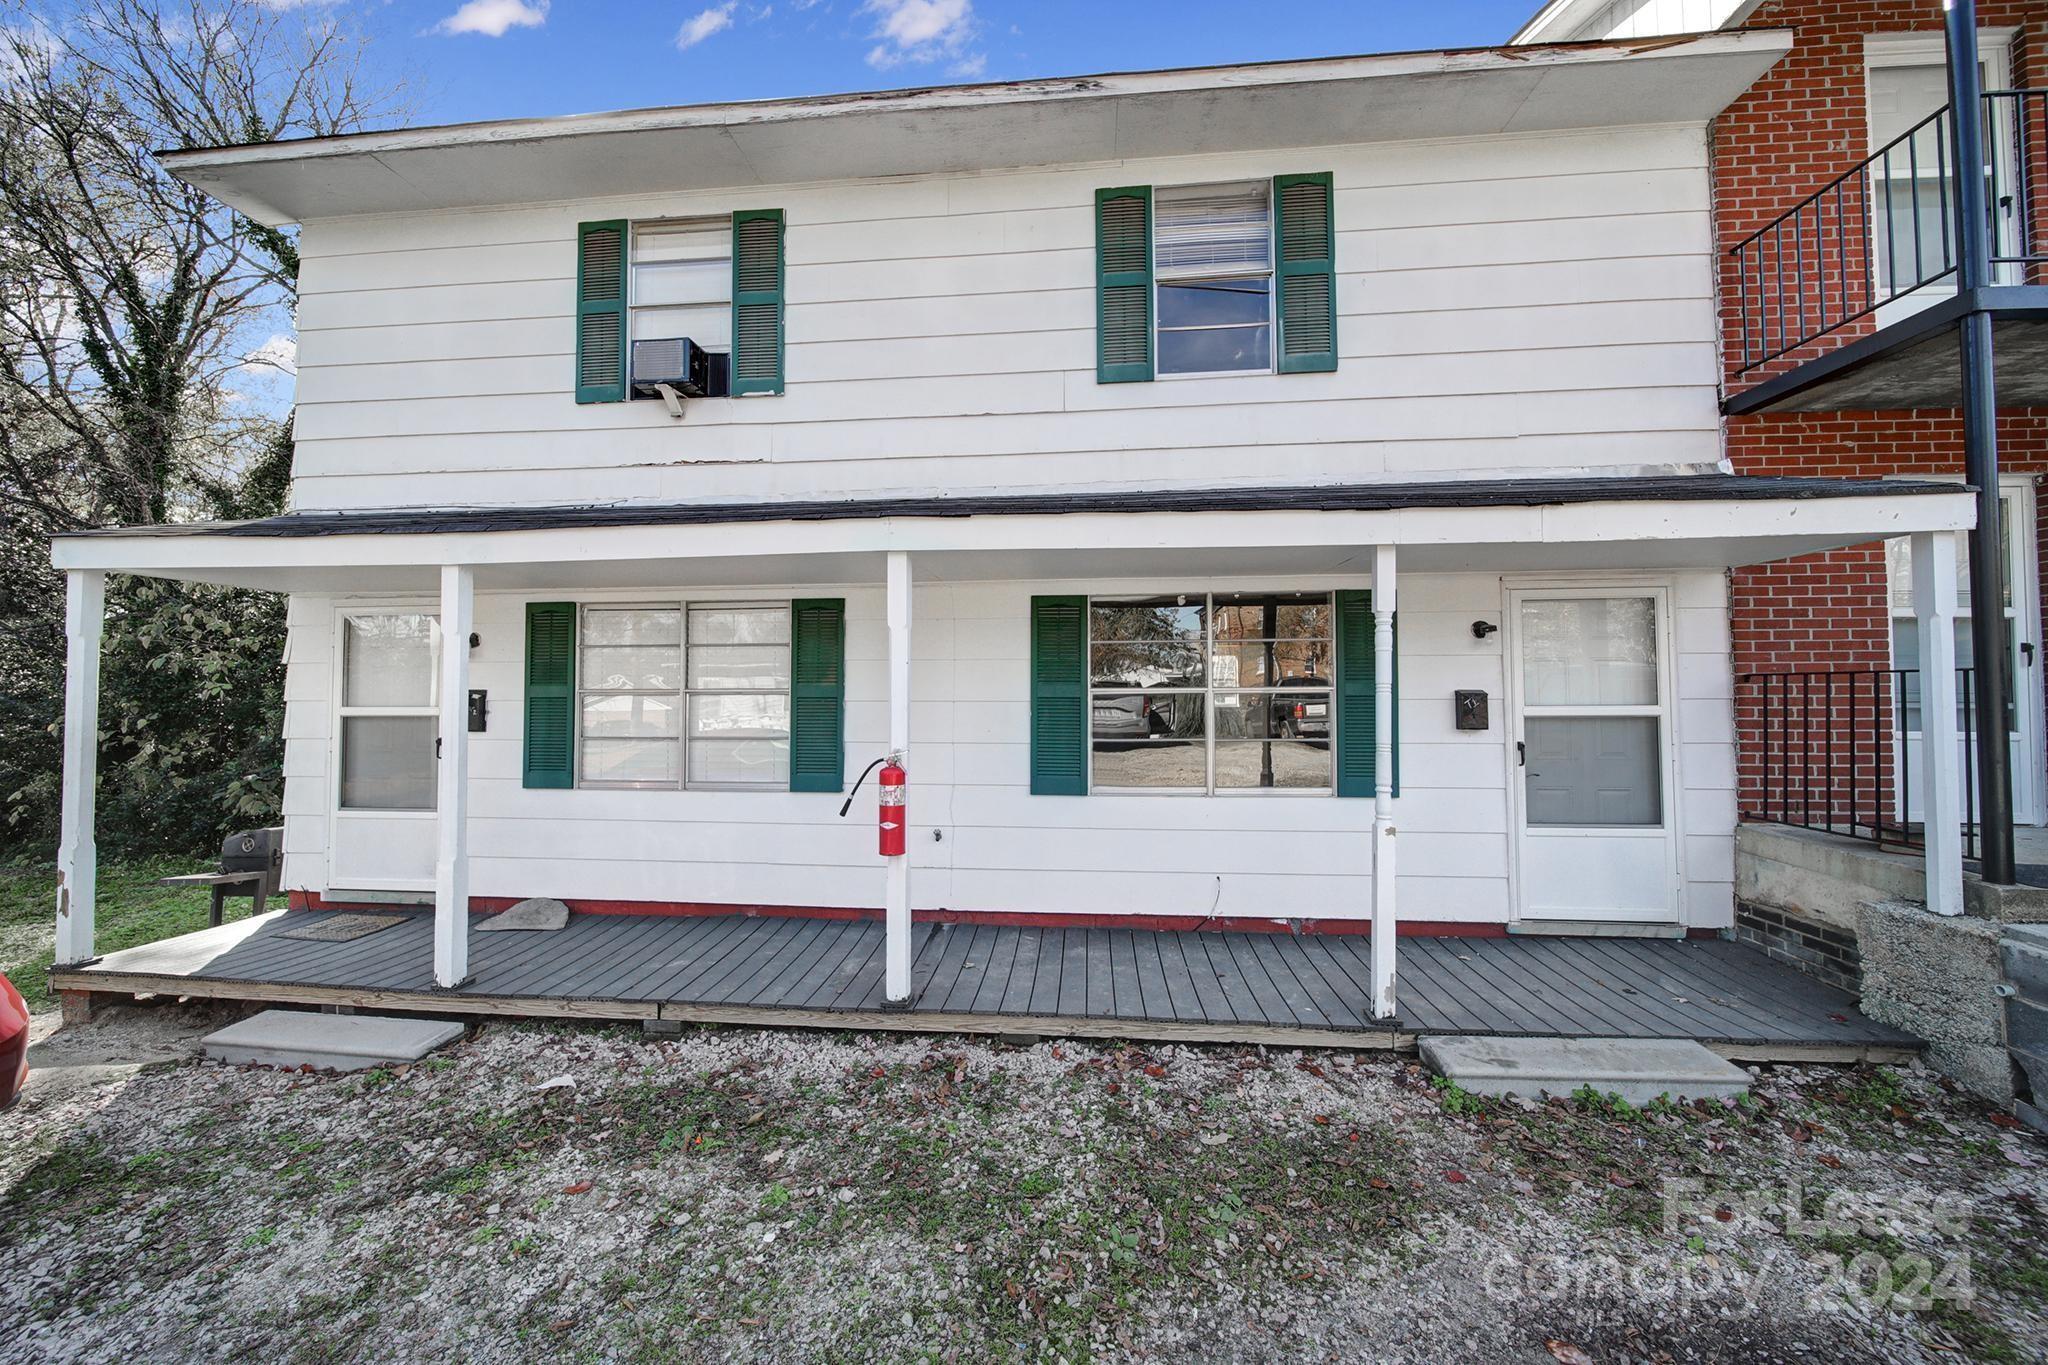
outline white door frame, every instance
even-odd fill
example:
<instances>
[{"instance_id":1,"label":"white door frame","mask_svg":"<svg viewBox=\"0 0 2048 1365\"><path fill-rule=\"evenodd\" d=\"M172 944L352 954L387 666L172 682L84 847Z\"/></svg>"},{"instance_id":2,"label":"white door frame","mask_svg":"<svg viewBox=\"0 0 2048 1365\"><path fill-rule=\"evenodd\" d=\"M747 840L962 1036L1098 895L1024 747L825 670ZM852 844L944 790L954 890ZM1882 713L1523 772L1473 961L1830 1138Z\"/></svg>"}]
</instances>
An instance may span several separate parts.
<instances>
[{"instance_id":1,"label":"white door frame","mask_svg":"<svg viewBox=\"0 0 2048 1365\"><path fill-rule=\"evenodd\" d=\"M1666 883L1669 913L1654 923L1685 923L1685 855L1678 767L1681 744L1676 682L1675 583L1670 575L1616 575L1587 573L1502 578L1503 665L1506 714L1503 751L1509 799L1509 889L1511 922L1563 922L1569 917L1527 915L1529 884L1526 868L1526 783L1517 745L1524 740L1520 606L1527 597L1587 597L1650 596L1655 602L1660 719L1663 837L1667 844Z\"/></svg>"},{"instance_id":2,"label":"white door frame","mask_svg":"<svg viewBox=\"0 0 2048 1365\"><path fill-rule=\"evenodd\" d=\"M2011 577L2013 642L2013 699L2018 729L2012 744L2012 795L2016 824L2048 825L2048 723L2039 671L2044 665L2041 596L2037 533L2037 476L2031 473L2001 473L2000 489L2011 556L2007 568ZM1894 562L1887 542L1886 583L1888 657L1893 668L1900 666L1890 641L1897 621L1912 619L1909 586L1893 583ZM1894 732L1901 743L1919 743L1918 732L1905 730L1902 716ZM1961 474L1900 476L1946 482L1961 482ZM1899 791L1900 809L1911 810L1911 794ZM1973 598L1967 618L1974 623L1978 616ZM1957 668L1972 667L1972 661L1958 657ZM1974 744L1974 736L1962 736L1964 744ZM1958 578L1967 584L1965 571Z\"/></svg>"}]
</instances>

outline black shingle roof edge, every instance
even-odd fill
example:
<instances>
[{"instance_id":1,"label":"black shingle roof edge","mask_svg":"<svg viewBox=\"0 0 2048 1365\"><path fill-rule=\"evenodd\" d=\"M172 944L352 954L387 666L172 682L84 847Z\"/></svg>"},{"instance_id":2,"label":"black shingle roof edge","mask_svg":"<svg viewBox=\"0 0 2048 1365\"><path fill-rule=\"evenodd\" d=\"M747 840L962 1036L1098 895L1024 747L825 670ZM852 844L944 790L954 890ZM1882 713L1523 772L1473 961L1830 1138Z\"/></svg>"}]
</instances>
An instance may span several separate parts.
<instances>
[{"instance_id":1,"label":"black shingle roof edge","mask_svg":"<svg viewBox=\"0 0 2048 1365\"><path fill-rule=\"evenodd\" d=\"M1310 486L1001 494L731 503L572 505L290 513L260 520L117 528L68 533L57 538L194 536L289 538L319 536L476 533L563 529L817 521L1055 515L1301 511L1314 512L1557 506L1597 502L1810 500L1967 492L1969 486L1957 483L1706 474L1438 481Z\"/></svg>"}]
</instances>

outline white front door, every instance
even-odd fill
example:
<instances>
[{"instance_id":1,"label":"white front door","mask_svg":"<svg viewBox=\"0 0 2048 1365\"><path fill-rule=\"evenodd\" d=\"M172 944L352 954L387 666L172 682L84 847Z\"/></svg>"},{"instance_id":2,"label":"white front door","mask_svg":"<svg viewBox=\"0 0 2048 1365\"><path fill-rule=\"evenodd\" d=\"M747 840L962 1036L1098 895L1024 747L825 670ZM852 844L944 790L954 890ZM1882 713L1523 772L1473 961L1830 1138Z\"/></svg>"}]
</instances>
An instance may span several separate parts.
<instances>
[{"instance_id":1,"label":"white front door","mask_svg":"<svg viewBox=\"0 0 2048 1365\"><path fill-rule=\"evenodd\" d=\"M1524 919L1673 923L1678 919L1678 882L1671 755L1668 602L1663 588L1567 587L1515 589L1509 593L1511 730L1519 916Z\"/></svg>"}]
</instances>

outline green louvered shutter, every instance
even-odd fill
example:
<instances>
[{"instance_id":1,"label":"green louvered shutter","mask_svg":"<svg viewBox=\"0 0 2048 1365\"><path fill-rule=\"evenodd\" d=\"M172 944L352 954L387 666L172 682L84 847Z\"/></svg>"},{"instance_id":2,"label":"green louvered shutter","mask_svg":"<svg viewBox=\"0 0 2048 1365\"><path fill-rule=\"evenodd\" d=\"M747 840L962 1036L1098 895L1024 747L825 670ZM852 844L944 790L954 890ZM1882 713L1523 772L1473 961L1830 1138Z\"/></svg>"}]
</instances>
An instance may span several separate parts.
<instances>
[{"instance_id":1,"label":"green louvered shutter","mask_svg":"<svg viewBox=\"0 0 2048 1365\"><path fill-rule=\"evenodd\" d=\"M838 792L843 789L844 641L844 599L803 599L792 602L792 687L790 721L790 790L798 792Z\"/></svg>"},{"instance_id":2,"label":"green louvered shutter","mask_svg":"<svg viewBox=\"0 0 2048 1365\"><path fill-rule=\"evenodd\" d=\"M581 403L623 401L626 395L626 267L628 223L623 220L580 223L578 231L576 402Z\"/></svg>"},{"instance_id":3,"label":"green louvered shutter","mask_svg":"<svg viewBox=\"0 0 2048 1365\"><path fill-rule=\"evenodd\" d=\"M1082 795L1086 793L1088 736L1086 598L1081 596L1037 596L1032 599L1031 630L1031 792L1035 795Z\"/></svg>"},{"instance_id":4,"label":"green louvered shutter","mask_svg":"<svg viewBox=\"0 0 2048 1365\"><path fill-rule=\"evenodd\" d=\"M1152 202L1150 186L1098 190L1096 198L1098 301L1098 380L1103 383L1148 381L1154 378L1152 312Z\"/></svg>"},{"instance_id":5,"label":"green louvered shutter","mask_svg":"<svg viewBox=\"0 0 2048 1365\"><path fill-rule=\"evenodd\" d=\"M1337 358L1332 177L1328 173L1276 176L1273 185L1278 253L1279 370L1284 373L1335 371Z\"/></svg>"},{"instance_id":6,"label":"green louvered shutter","mask_svg":"<svg viewBox=\"0 0 2048 1365\"><path fill-rule=\"evenodd\" d=\"M730 390L733 395L782 393L784 388L785 312L784 275L784 213L779 209L734 212L733 218L733 306Z\"/></svg>"},{"instance_id":7,"label":"green louvered shutter","mask_svg":"<svg viewBox=\"0 0 2048 1365\"><path fill-rule=\"evenodd\" d=\"M1336 592L1336 794L1341 797L1374 797L1376 793L1375 658L1376 625L1369 591L1351 590ZM1398 614L1394 631L1396 645L1394 675L1394 795L1400 795Z\"/></svg>"},{"instance_id":8,"label":"green louvered shutter","mask_svg":"<svg viewBox=\"0 0 2048 1365\"><path fill-rule=\"evenodd\" d=\"M576 624L575 603L547 602L527 604L526 677L524 704L524 786L528 788L568 788L573 786L574 647Z\"/></svg>"}]
</instances>

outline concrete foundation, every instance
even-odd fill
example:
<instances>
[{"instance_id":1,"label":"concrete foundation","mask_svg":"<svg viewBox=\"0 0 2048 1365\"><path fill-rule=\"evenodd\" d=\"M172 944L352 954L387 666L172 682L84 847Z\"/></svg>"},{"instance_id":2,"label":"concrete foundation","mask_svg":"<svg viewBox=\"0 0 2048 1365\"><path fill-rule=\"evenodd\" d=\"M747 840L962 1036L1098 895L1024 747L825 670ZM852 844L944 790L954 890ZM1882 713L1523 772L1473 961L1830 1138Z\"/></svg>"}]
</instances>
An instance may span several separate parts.
<instances>
[{"instance_id":1,"label":"concrete foundation","mask_svg":"<svg viewBox=\"0 0 2048 1365\"><path fill-rule=\"evenodd\" d=\"M1862 959L1862 1013L1906 1030L1928 1040L1927 1061L1973 1092L1999 1105L2010 1105L2015 1096L2013 1065L2007 1050L2004 975L2000 946L2002 926L1971 916L1935 917L1915 903L1877 902L1861 908L1856 930Z\"/></svg>"}]
</instances>

